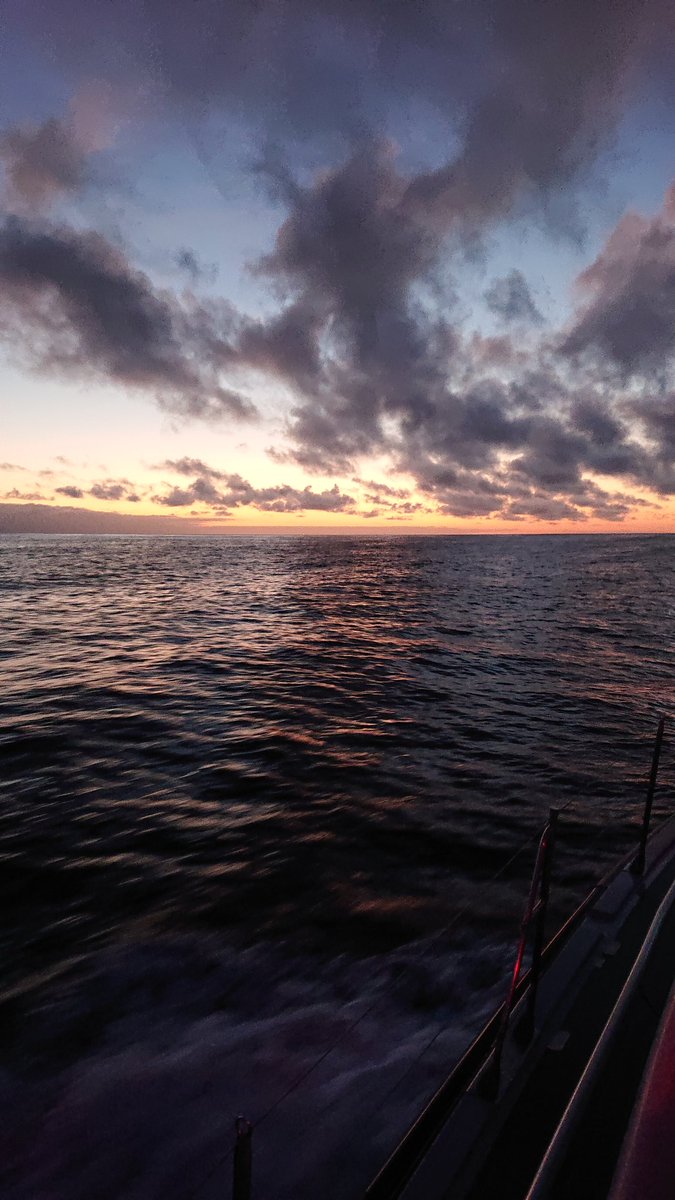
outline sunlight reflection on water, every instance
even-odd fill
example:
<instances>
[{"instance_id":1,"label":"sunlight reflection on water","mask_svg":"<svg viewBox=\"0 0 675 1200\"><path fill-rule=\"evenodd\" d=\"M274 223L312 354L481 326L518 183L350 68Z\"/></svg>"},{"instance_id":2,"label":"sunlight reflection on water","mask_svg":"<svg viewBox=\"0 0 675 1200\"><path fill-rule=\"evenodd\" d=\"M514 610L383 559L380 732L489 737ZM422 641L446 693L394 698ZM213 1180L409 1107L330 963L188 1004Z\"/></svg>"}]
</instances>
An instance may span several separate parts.
<instances>
[{"instance_id":1,"label":"sunlight reflection on water","mask_svg":"<svg viewBox=\"0 0 675 1200\"><path fill-rule=\"evenodd\" d=\"M271 998L291 1022L318 988L322 1028L335 1025L345 989L389 997L371 1069L385 1078L407 1046L443 1027L438 1063L445 1063L485 1010L478 991L498 978L519 912L532 855L525 852L498 883L490 879L518 845L535 834L549 805L580 801L562 820L554 883L558 917L633 837L658 709L671 703L675 678L675 616L662 599L675 591L675 537L433 538L0 538L1 714L0 850L4 883L2 939L7 985L73 960L73 982L27 1013L17 1043L56 1072L64 1046L95 1069L106 1046L147 1045L164 1022L196 1052L194 1080L207 1072L207 1056L194 1022L216 1022L215 1043L230 1056L251 1015L278 1071L279 1023ZM673 754L665 749L656 813L667 809L675 781ZM235 1015L208 980L237 978L245 997ZM429 1063L415 1076L401 1111L409 1114L435 1078ZM355 1045L337 1073L347 1099L361 1051ZM411 991L388 984L391 956L403 955ZM439 949L432 941L462 911L462 921ZM85 1180L65 1189L70 1198L88 1194ZM275 1125L270 1145L287 1134Z\"/></svg>"}]
</instances>

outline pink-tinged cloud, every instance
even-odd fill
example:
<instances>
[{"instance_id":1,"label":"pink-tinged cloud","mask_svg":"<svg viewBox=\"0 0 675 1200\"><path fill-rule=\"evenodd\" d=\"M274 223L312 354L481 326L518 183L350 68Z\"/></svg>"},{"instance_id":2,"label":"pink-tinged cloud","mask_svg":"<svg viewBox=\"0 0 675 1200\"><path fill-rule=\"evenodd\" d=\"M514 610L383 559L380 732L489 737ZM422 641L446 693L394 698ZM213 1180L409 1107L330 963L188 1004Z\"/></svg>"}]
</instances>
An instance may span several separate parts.
<instances>
[{"instance_id":1,"label":"pink-tinged cloud","mask_svg":"<svg viewBox=\"0 0 675 1200\"><path fill-rule=\"evenodd\" d=\"M593 263L579 276L578 286L582 301L580 314L563 342L563 351L569 355L578 355L585 351L595 352L626 375L638 372L662 371L675 352L675 183L667 192L662 211L650 219L633 211L622 218Z\"/></svg>"}]
</instances>

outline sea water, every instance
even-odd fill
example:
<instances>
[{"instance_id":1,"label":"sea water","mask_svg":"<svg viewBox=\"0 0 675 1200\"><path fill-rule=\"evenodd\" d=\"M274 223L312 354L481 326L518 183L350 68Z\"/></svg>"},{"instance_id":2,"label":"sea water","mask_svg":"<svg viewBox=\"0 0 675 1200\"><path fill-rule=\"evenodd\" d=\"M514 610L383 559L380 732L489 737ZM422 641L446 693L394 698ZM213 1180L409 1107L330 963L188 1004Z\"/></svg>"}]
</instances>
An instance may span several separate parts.
<instances>
[{"instance_id":1,"label":"sea water","mask_svg":"<svg viewBox=\"0 0 675 1200\"><path fill-rule=\"evenodd\" d=\"M0 846L3 954L0 1185L6 1200L214 1200L229 1195L233 1118L241 1112L254 1122L254 1194L268 1200L356 1198L503 993L540 829L551 806L564 806L554 864L551 927L635 838L657 718L671 708L675 675L675 536L612 536L438 537L0 537ZM666 738L654 818L673 810L674 757Z\"/></svg>"}]
</instances>

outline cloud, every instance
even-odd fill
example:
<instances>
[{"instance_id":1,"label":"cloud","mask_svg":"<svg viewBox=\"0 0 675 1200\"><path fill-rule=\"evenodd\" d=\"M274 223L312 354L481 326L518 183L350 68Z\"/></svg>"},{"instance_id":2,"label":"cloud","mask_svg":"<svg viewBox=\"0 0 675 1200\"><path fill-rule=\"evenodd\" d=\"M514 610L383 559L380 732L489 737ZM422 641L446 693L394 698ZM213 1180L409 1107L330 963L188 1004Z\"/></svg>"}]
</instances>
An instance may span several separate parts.
<instances>
[{"instance_id":1,"label":"cloud","mask_svg":"<svg viewBox=\"0 0 675 1200\"><path fill-rule=\"evenodd\" d=\"M407 307L407 290L412 282L424 278L435 264L440 240L403 205L406 181L397 169L394 152L386 142L367 142L337 169L320 173L308 188L295 187L290 197L289 213L278 232L274 250L259 263L259 271L298 290L306 311L324 319L329 312L338 338L346 344L360 365L378 364L398 352L404 354L414 349L406 340L415 337Z\"/></svg>"},{"instance_id":2,"label":"cloud","mask_svg":"<svg viewBox=\"0 0 675 1200\"><path fill-rule=\"evenodd\" d=\"M637 420L646 443L649 448L648 455L650 485L664 495L675 494L675 392L671 391L663 395L647 396L626 401L625 408L627 415Z\"/></svg>"},{"instance_id":3,"label":"cloud","mask_svg":"<svg viewBox=\"0 0 675 1200\"><path fill-rule=\"evenodd\" d=\"M127 480L118 481L108 480L107 481L95 483L89 490L88 494L100 500L113 501L117 501L122 499L129 500L139 500L138 496L133 490L133 485Z\"/></svg>"},{"instance_id":4,"label":"cloud","mask_svg":"<svg viewBox=\"0 0 675 1200\"><path fill-rule=\"evenodd\" d=\"M548 522L556 522L562 520L568 520L579 522L587 519L586 514L563 498L557 498L542 494L534 493L524 500L512 500L507 503L501 515L506 519L521 519L525 516Z\"/></svg>"},{"instance_id":5,"label":"cloud","mask_svg":"<svg viewBox=\"0 0 675 1200\"><path fill-rule=\"evenodd\" d=\"M561 190L587 168L614 127L639 81L657 86L660 77L668 78L669 63L658 54L673 32L674 16L670 0L566 0L458 0L449 7L434 0L388 6L386 19L370 0L288 0L283 4L204 0L181 10L167 0L147 0L141 7L127 4L114 13L100 0L38 0L29 6L8 0L7 24L59 56L60 70L80 70L83 43L87 45L89 69L101 77L144 82L184 116L227 110L246 114L250 126L278 140L361 136L365 130L385 127L414 104L435 112L448 144L444 162L417 177L414 196L444 221L481 222L510 211L516 203L537 193L555 218L568 219Z\"/></svg>"},{"instance_id":6,"label":"cloud","mask_svg":"<svg viewBox=\"0 0 675 1200\"><path fill-rule=\"evenodd\" d=\"M365 480L355 477L352 482L360 485L365 491L365 500L382 508L401 508L408 506L410 494L410 488L394 488L384 483L373 480ZM407 503L405 505L401 504L401 500ZM421 507L416 504L416 508Z\"/></svg>"},{"instance_id":7,"label":"cloud","mask_svg":"<svg viewBox=\"0 0 675 1200\"><path fill-rule=\"evenodd\" d=\"M208 465L199 459L191 458L186 456L178 460L166 460L162 463L155 465L154 470L167 470L182 475L198 475L206 478L225 479L226 474Z\"/></svg>"},{"instance_id":8,"label":"cloud","mask_svg":"<svg viewBox=\"0 0 675 1200\"><path fill-rule=\"evenodd\" d=\"M675 183L668 192L662 212L650 219L633 212L623 217L592 264L579 276L578 287L586 301L562 344L562 352L570 357L586 351L594 351L626 376L639 372L661 371L671 362L675 346Z\"/></svg>"},{"instance_id":9,"label":"cloud","mask_svg":"<svg viewBox=\"0 0 675 1200\"><path fill-rule=\"evenodd\" d=\"M44 499L43 494L36 492L21 492L18 488L13 488L3 494L3 500L10 500L33 501L39 501Z\"/></svg>"},{"instance_id":10,"label":"cloud","mask_svg":"<svg viewBox=\"0 0 675 1200\"><path fill-rule=\"evenodd\" d=\"M110 90L101 84L89 84L79 88L65 117L52 117L41 123L27 122L9 127L0 133L0 161L4 170L4 199L6 207L17 213L38 213L62 197L75 196L96 180L92 165L92 155L109 145L114 135L113 113L117 107Z\"/></svg>"},{"instance_id":11,"label":"cloud","mask_svg":"<svg viewBox=\"0 0 675 1200\"><path fill-rule=\"evenodd\" d=\"M35 211L46 207L57 196L78 192L84 185L87 177L86 163L88 154L76 137L74 130L62 121L52 118L39 125L24 125L11 128L0 134L0 160L4 166L6 182L6 203L14 209Z\"/></svg>"},{"instance_id":12,"label":"cloud","mask_svg":"<svg viewBox=\"0 0 675 1200\"><path fill-rule=\"evenodd\" d=\"M496 279L484 295L488 308L506 323L520 323L541 324L543 319L533 300L527 281L519 270L513 268L506 276Z\"/></svg>"},{"instance_id":13,"label":"cloud","mask_svg":"<svg viewBox=\"0 0 675 1200\"><path fill-rule=\"evenodd\" d=\"M163 0L125 7L123 21L97 0L46 0L28 8L10 0L11 18L60 48L62 64L91 29L92 60L102 71L147 78L183 121L235 112L246 124L253 157L262 138L268 147L257 167L284 213L274 244L255 269L282 303L277 313L253 320L227 306L159 290L104 239L60 226L10 222L0 232L0 326L16 345L30 345L35 366L145 390L171 411L203 417L251 415L252 405L229 384L247 371L264 372L295 395L286 431L293 457L309 470L354 472L362 458L375 451L410 476L430 503L455 514L568 515L618 509L624 501L590 491L592 472L668 491L672 481L670 425L657 397L601 394L606 371L662 370L673 348L671 219L669 207L655 221L628 217L581 281L586 301L555 356L546 337L526 353L515 338L462 334L447 277L449 265L499 221L534 213L569 233L579 234L573 191L588 176L641 77L657 87L656 52L673 28L675 12L666 0L542 0L464 0L389 6L386 19L366 0L287 0L282 4L204 1L177 12ZM187 458L172 463L185 482L158 497L165 506L350 505L345 494L288 488L261 489ZM412 101L435 114L433 162L413 170L379 131L397 125ZM516 267L489 287L485 301L505 324L541 320L525 280ZM191 251L183 250L178 264L196 282L203 270ZM311 174L305 167L315 161L333 164ZM383 489L371 490L379 505L388 499ZM301 156L303 168L297 178L291 164Z\"/></svg>"},{"instance_id":14,"label":"cloud","mask_svg":"<svg viewBox=\"0 0 675 1200\"><path fill-rule=\"evenodd\" d=\"M268 369L293 382L306 397L291 414L290 435L296 444L298 461L310 468L349 469L352 460L380 442L383 422L393 414L415 425L422 413L433 411L435 393L454 348L454 335L445 320L425 304L424 288L430 293L442 240L405 207L406 177L399 171L394 152L388 144L370 142L352 153L340 167L319 173L308 185L287 188L288 214L278 232L272 252L259 261L258 272L291 292L292 302L263 330ZM248 339L245 334L238 344L246 355Z\"/></svg>"},{"instance_id":15,"label":"cloud","mask_svg":"<svg viewBox=\"0 0 675 1200\"><path fill-rule=\"evenodd\" d=\"M72 485L66 485L61 487L58 487L54 490L59 494L64 495L76 499L81 499L84 495L84 491L79 487Z\"/></svg>"},{"instance_id":16,"label":"cloud","mask_svg":"<svg viewBox=\"0 0 675 1200\"><path fill-rule=\"evenodd\" d=\"M77 231L62 225L36 225L11 217L0 229L0 334L14 346L25 346L30 365L39 370L84 377L92 375L104 381L151 392L162 406L181 415L212 418L223 415L249 419L255 411L251 402L221 383L221 371L232 358L228 337L231 314L228 305L202 306L189 296L181 300L170 292L157 290L146 275L130 266L123 254L97 233Z\"/></svg>"},{"instance_id":17,"label":"cloud","mask_svg":"<svg viewBox=\"0 0 675 1200\"><path fill-rule=\"evenodd\" d=\"M541 337L522 352L510 337L463 336L451 323L452 297L440 311L434 273L445 243L408 204L409 184L388 144L370 145L302 185L283 182L287 213L271 251L257 269L288 289L291 299L278 317L261 322L256 334L269 352L256 360L274 376L292 383L297 397L287 428L293 457L306 468L322 471L352 471L358 460L372 453L388 455L398 471L407 473L440 510L457 516L558 514L587 516L584 487L592 474L665 490L672 484L663 430L649 414L622 412L622 395L608 396L597 373L574 374L549 337ZM514 268L489 297L507 318L537 315L524 280ZM269 332L294 328L297 313L309 314L302 354L282 353ZM231 342L242 362L252 358L241 321ZM597 501L612 519L623 509L608 493ZM383 506L386 495L373 487L368 503Z\"/></svg>"},{"instance_id":18,"label":"cloud","mask_svg":"<svg viewBox=\"0 0 675 1200\"><path fill-rule=\"evenodd\" d=\"M509 213L517 202L538 197L556 223L574 225L575 213L565 206L564 190L596 159L599 149L621 114L637 72L646 65L656 32L672 28L672 13L664 0L650 0L637 6L630 0L601 0L591 5L579 0L562 5L531 0L496 0L478 8L492 30L483 67L488 86L468 107L460 153L444 165L422 174L411 185L411 195L428 210L432 206L439 220L474 228Z\"/></svg>"},{"instance_id":19,"label":"cloud","mask_svg":"<svg viewBox=\"0 0 675 1200\"><path fill-rule=\"evenodd\" d=\"M177 267L188 275L193 283L205 282L214 283L218 274L217 264L203 264L190 248L181 248L176 254L175 259Z\"/></svg>"},{"instance_id":20,"label":"cloud","mask_svg":"<svg viewBox=\"0 0 675 1200\"><path fill-rule=\"evenodd\" d=\"M215 506L219 512L243 506L251 506L261 511L295 513L307 511L342 512L355 510L355 499L348 494L342 493L337 485L320 492L314 491L310 486L300 489L283 484L265 488L256 488L237 474L227 475L216 473L216 477L224 481L224 487L218 490L209 476L199 476L186 488L174 487L164 494L156 494L151 498L157 503L167 507L178 508L200 503Z\"/></svg>"},{"instance_id":21,"label":"cloud","mask_svg":"<svg viewBox=\"0 0 675 1200\"><path fill-rule=\"evenodd\" d=\"M310 391L321 374L321 354L320 339L324 321L320 312L314 308L311 300L303 298L300 302L288 305L279 315L265 320L247 320L241 322L237 344L237 357L241 363L254 369L272 373L294 384L302 390ZM270 259L265 261L265 270L270 269Z\"/></svg>"}]
</instances>

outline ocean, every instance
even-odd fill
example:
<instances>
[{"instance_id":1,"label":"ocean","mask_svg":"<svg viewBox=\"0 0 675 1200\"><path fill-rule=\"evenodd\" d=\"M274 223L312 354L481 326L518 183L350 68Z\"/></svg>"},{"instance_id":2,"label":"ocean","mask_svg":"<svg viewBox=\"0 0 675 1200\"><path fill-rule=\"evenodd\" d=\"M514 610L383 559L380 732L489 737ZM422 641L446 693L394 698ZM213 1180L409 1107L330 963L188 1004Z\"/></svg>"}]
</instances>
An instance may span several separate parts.
<instances>
[{"instance_id":1,"label":"ocean","mask_svg":"<svg viewBox=\"0 0 675 1200\"><path fill-rule=\"evenodd\" d=\"M539 833L551 806L563 807L553 870L551 930L636 836L658 715L671 712L675 676L675 536L347 537L0 537L0 852L3 885L0 1095L7 1115L0 1136L0 1189L7 1200L214 1200L229 1195L233 1122L240 1112L254 1122L254 1195L269 1200L355 1200L504 992ZM666 735L654 821L674 811L675 755Z\"/></svg>"}]
</instances>

